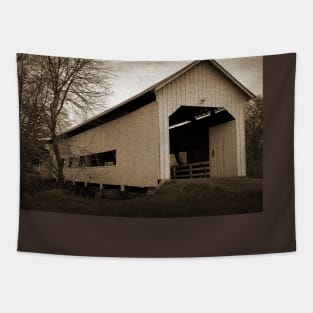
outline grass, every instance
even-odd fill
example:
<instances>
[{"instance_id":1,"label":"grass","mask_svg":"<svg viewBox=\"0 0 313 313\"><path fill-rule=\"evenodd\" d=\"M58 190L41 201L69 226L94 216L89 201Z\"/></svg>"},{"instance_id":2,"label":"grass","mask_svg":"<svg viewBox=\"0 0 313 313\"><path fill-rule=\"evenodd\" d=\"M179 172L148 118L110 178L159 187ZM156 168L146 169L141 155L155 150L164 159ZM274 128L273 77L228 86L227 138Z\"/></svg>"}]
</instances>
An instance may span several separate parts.
<instances>
[{"instance_id":1,"label":"grass","mask_svg":"<svg viewBox=\"0 0 313 313\"><path fill-rule=\"evenodd\" d=\"M38 192L32 195L26 193L22 194L21 201L21 209L60 212L109 216L138 217L182 217L249 213L262 211L262 180L253 178L202 178L204 179L184 180L174 180L166 182L154 195L147 197L139 197L127 198L123 200L117 199L95 198L78 196L71 194L67 194L60 190L56 189Z\"/></svg>"}]
</instances>

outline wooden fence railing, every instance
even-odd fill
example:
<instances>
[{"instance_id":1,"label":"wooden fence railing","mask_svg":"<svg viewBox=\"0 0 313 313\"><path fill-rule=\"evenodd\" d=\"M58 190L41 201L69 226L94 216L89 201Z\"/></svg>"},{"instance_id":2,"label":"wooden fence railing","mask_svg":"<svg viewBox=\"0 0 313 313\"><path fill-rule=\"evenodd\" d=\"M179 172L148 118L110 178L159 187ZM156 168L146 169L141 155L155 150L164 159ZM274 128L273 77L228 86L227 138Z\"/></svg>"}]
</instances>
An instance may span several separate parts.
<instances>
[{"instance_id":1,"label":"wooden fence railing","mask_svg":"<svg viewBox=\"0 0 313 313\"><path fill-rule=\"evenodd\" d=\"M173 166L171 168L171 178L174 179L191 178L210 177L210 170L209 161L204 161L206 162L201 162L186 164L185 165Z\"/></svg>"}]
</instances>

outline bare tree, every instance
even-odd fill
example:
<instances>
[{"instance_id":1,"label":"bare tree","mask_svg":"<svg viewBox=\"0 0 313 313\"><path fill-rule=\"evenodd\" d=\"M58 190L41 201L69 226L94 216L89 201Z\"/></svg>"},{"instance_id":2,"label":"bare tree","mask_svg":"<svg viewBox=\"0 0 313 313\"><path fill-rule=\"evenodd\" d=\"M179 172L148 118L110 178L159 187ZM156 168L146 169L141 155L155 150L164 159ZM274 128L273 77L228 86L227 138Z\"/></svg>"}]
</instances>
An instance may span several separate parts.
<instances>
[{"instance_id":1,"label":"bare tree","mask_svg":"<svg viewBox=\"0 0 313 313\"><path fill-rule=\"evenodd\" d=\"M17 58L18 67L19 89L20 111L21 127L27 119L27 124L30 128L38 126L39 129L49 136L56 163L54 167L58 181L60 185L64 185L63 166L63 162L59 148L60 133L69 126L71 118L75 117L81 120L87 117L89 113L100 107L104 108L105 98L110 92L110 87L109 80L112 76L112 69L100 61L90 60L85 59L29 55L19 54ZM35 135L39 141L39 131ZM28 105L30 97L32 105ZM37 118L41 120L37 124ZM22 133L26 132L23 127Z\"/></svg>"},{"instance_id":2,"label":"bare tree","mask_svg":"<svg viewBox=\"0 0 313 313\"><path fill-rule=\"evenodd\" d=\"M41 78L40 80L41 70L40 66L32 56L29 55L17 54L17 68L19 92L19 99L20 131L20 147L21 169L21 174L22 180L25 179L25 174L31 171L34 163L42 158L47 156L47 151L45 143L49 135L48 130L45 124L45 118L42 88L43 88Z\"/></svg>"},{"instance_id":3,"label":"bare tree","mask_svg":"<svg viewBox=\"0 0 313 313\"><path fill-rule=\"evenodd\" d=\"M263 99L260 95L254 99L250 100L247 104L245 112L246 130L246 140L247 162L247 167L248 175L256 177L262 177L263 151Z\"/></svg>"}]
</instances>

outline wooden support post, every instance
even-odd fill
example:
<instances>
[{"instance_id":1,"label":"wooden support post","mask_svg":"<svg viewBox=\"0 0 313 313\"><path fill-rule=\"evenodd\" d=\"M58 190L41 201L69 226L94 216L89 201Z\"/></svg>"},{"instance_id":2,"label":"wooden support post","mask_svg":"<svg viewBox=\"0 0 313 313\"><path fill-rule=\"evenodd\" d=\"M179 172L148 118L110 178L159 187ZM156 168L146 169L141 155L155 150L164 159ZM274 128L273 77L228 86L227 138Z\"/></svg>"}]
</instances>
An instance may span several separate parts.
<instances>
[{"instance_id":1,"label":"wooden support post","mask_svg":"<svg viewBox=\"0 0 313 313\"><path fill-rule=\"evenodd\" d=\"M99 191L96 191L95 194L97 197L101 197L100 198L104 196L104 191L103 184L99 184Z\"/></svg>"}]
</instances>

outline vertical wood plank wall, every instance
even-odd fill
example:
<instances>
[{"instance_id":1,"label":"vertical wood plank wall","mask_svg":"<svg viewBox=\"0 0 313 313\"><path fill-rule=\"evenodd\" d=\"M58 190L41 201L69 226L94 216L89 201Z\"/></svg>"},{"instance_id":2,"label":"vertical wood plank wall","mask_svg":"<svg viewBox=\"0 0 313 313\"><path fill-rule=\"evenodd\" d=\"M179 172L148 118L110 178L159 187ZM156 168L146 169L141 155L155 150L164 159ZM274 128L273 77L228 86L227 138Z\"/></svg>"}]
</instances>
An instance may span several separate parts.
<instances>
[{"instance_id":1,"label":"vertical wood plank wall","mask_svg":"<svg viewBox=\"0 0 313 313\"><path fill-rule=\"evenodd\" d=\"M177 110L181 105L192 106L215 107L223 107L229 111L235 119L236 137L236 150L237 172L237 176L246 176L246 170L245 134L244 113L244 104L247 99L246 95L240 90L211 64L205 61L198 64L168 84L156 91L157 100L159 107L160 141L160 170L161 179L170 179L170 173L169 132L169 116Z\"/></svg>"},{"instance_id":2,"label":"vertical wood plank wall","mask_svg":"<svg viewBox=\"0 0 313 313\"><path fill-rule=\"evenodd\" d=\"M237 160L236 155L237 155L236 132L236 121L234 120L225 123L214 126L209 129L209 139L210 161L210 173L211 177L226 177L237 176L238 171Z\"/></svg>"}]
</instances>

